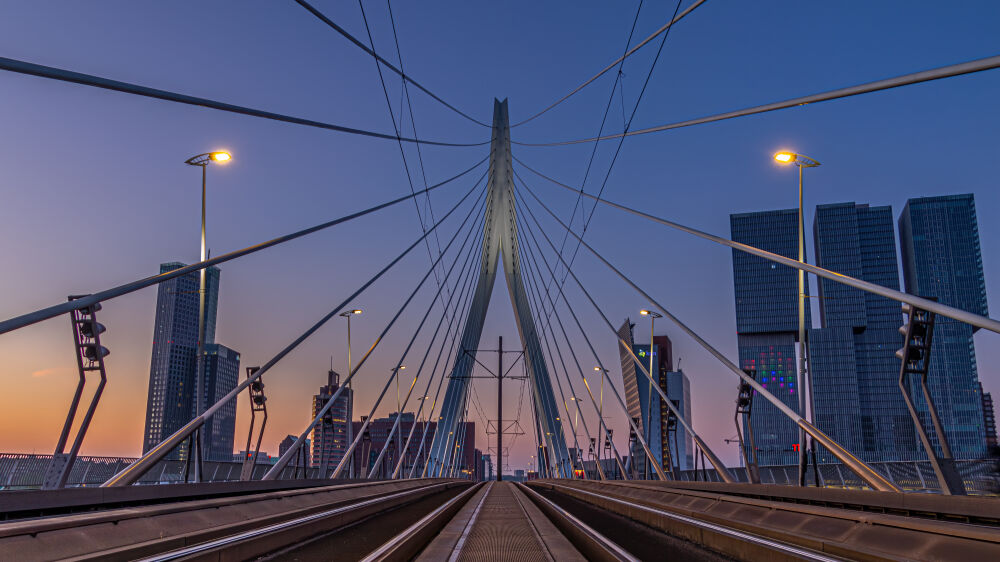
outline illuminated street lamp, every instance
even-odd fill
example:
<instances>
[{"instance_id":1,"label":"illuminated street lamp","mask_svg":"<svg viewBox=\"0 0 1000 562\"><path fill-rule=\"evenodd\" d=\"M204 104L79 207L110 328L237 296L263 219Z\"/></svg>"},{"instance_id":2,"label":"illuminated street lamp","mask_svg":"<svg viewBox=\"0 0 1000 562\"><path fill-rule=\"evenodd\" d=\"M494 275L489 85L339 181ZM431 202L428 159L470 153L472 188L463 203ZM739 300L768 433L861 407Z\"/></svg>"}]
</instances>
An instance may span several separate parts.
<instances>
[{"instance_id":1,"label":"illuminated street lamp","mask_svg":"<svg viewBox=\"0 0 1000 562\"><path fill-rule=\"evenodd\" d=\"M655 319L662 318L662 315L654 311L644 309L640 311L640 315L650 317L651 323L649 351L649 381L647 399L647 413L645 430L647 442L651 440L652 416L652 404L653 382L654 371L653 360L654 356L653 349L653 343ZM646 476L649 477L649 461L647 458L646 465Z\"/></svg>"},{"instance_id":2,"label":"illuminated street lamp","mask_svg":"<svg viewBox=\"0 0 1000 562\"><path fill-rule=\"evenodd\" d=\"M348 391L352 392L352 384L351 377L353 368L351 354L351 317L355 315L359 315L363 313L363 309L353 309L342 312L339 316L347 318L347 337L348 359L348 369L346 386ZM348 402L349 406L347 414L348 421L352 420L353 412L353 394L351 394ZM347 423L348 433L347 438L349 442L353 437L353 432L352 423ZM349 462L349 477L354 478L354 462Z\"/></svg>"},{"instance_id":3,"label":"illuminated street lamp","mask_svg":"<svg viewBox=\"0 0 1000 562\"><path fill-rule=\"evenodd\" d=\"M196 348L195 417L202 414L204 406L203 360L205 327L206 270L202 268L199 273L198 339ZM211 162L224 163L232 159L228 152L216 151L193 156L184 162L189 165L201 167L202 173L201 212L200 261L204 262L207 258L206 231L206 201L207 167ZM195 456L195 480L200 482L201 470L200 430L196 439L198 443L198 450Z\"/></svg>"},{"instance_id":4,"label":"illuminated street lamp","mask_svg":"<svg viewBox=\"0 0 1000 562\"><path fill-rule=\"evenodd\" d=\"M798 303L799 375L798 379L799 391L799 407L801 415L808 420L806 409L806 395L812 396L811 383L807 376L805 360L805 277L803 269L798 269ZM795 164L798 168L798 194L799 198L798 213L798 259L799 263L805 263L804 244L803 180L803 169L820 166L819 162L806 156L790 152L783 151L775 154L774 159L778 162L784 164ZM804 485L805 477L806 453L806 433L800 426L799 431L799 478L800 486Z\"/></svg>"}]
</instances>

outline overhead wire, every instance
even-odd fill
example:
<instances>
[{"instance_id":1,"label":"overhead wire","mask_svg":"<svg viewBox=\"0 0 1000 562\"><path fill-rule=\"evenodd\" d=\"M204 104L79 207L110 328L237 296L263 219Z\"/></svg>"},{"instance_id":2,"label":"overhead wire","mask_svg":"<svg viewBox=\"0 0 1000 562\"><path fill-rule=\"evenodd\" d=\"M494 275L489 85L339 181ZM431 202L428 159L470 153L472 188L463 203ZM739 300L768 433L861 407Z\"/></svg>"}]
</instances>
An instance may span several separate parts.
<instances>
[{"instance_id":1,"label":"overhead wire","mask_svg":"<svg viewBox=\"0 0 1000 562\"><path fill-rule=\"evenodd\" d=\"M623 72L624 57L619 63L618 72L607 102L604 114L599 128L598 137L602 136L603 132L612 104L616 89L620 92L623 121L623 129L626 125L625 116ZM600 142L594 142L581 184L581 189L585 188ZM643 4L641 0L636 11L624 50L627 54L632 39ZM574 222L576 213L582 200L582 196L578 195L575 201L568 223L572 226ZM562 252L568 239L568 233L564 233L560 246L559 251Z\"/></svg>"},{"instance_id":2,"label":"overhead wire","mask_svg":"<svg viewBox=\"0 0 1000 562\"><path fill-rule=\"evenodd\" d=\"M519 122L511 126L511 128L525 124L546 113L593 82L608 71L633 54L662 33L668 32L672 26L681 20L705 2L707 0L697 0L683 12L677 15L675 10L675 16L666 24L661 27L618 59L617 59L593 76L571 91L542 110Z\"/></svg>"},{"instance_id":3,"label":"overhead wire","mask_svg":"<svg viewBox=\"0 0 1000 562\"><path fill-rule=\"evenodd\" d=\"M573 233L583 246L603 264L610 269L629 286L662 312L662 314L693 339L727 368L752 387L761 395L846 465L874 489L882 491L900 491L897 486L855 456L776 397L717 350L630 279L581 238ZM722 462L693 429L657 384L652 386L660 393L662 400L674 414L677 419L712 464L719 476L726 482L732 481L732 476ZM522 185L541 207L563 228L568 228L528 186L521 180ZM638 359L632 350L627 349L639 367L651 381L653 376ZM610 330L615 330L602 312L603 317ZM582 286L576 275L571 273L578 285ZM515 172L515 177L521 178Z\"/></svg>"},{"instance_id":4,"label":"overhead wire","mask_svg":"<svg viewBox=\"0 0 1000 562\"><path fill-rule=\"evenodd\" d=\"M298 117L173 92L110 79L97 76L18 60L0 56L0 70L83 85L184 104L277 121L381 139L396 140L398 136L383 133ZM455 143L439 141L421 140L405 137L399 137L404 142L453 147L474 147L489 144L490 140L474 143Z\"/></svg>"},{"instance_id":5,"label":"overhead wire","mask_svg":"<svg viewBox=\"0 0 1000 562\"><path fill-rule=\"evenodd\" d=\"M844 98L942 79L990 70L1000 67L1000 54L965 62L943 66L932 69L825 91L818 93L711 115L616 134L574 140L539 143L516 142L512 140L512 144L535 147L552 146L561 146L609 140L626 136L642 135L726 120L736 118Z\"/></svg>"},{"instance_id":6,"label":"overhead wire","mask_svg":"<svg viewBox=\"0 0 1000 562\"><path fill-rule=\"evenodd\" d=\"M397 68L388 61L378 55L336 23L331 20L314 7L304 0L294 0L300 5L332 29L347 39L362 50L375 57L377 61L398 75L404 80L409 82L435 100L454 112L477 124L486 127L491 127L491 125L478 120L465 113L435 94L412 78L404 73L401 68Z\"/></svg>"},{"instance_id":7,"label":"overhead wire","mask_svg":"<svg viewBox=\"0 0 1000 562\"><path fill-rule=\"evenodd\" d=\"M468 169L430 187L410 195L405 195L351 214L241 249L214 257L167 272L133 281L76 299L41 309L0 322L0 334L1 334L77 310L87 308L97 303L114 298L194 272L278 245L378 211L441 187L473 171L487 160L487 156Z\"/></svg>"},{"instance_id":8,"label":"overhead wire","mask_svg":"<svg viewBox=\"0 0 1000 562\"><path fill-rule=\"evenodd\" d=\"M624 131L628 132L634 119L658 62L670 33L670 28L667 28L661 39L659 46L637 98ZM625 136L621 136L619 141L597 196L598 202L606 187L623 145ZM582 228L581 235L585 236L598 204L595 202ZM572 256L567 267L571 267L579 253L579 242L574 249ZM682 1L678 0L674 11L674 19ZM567 272L561 283L565 284Z\"/></svg>"},{"instance_id":9,"label":"overhead wire","mask_svg":"<svg viewBox=\"0 0 1000 562\"><path fill-rule=\"evenodd\" d=\"M803 263L759 248L718 236L659 217L638 210L606 199L600 199L600 203L695 236L790 267L803 270L809 273L869 292L873 292L899 302L904 302L935 313L1000 334L1000 321L900 291L887 288L877 284L852 277L807 263ZM579 190L536 170L514 157L519 164L540 177L558 186L575 192ZM597 200L595 196L585 193L583 196Z\"/></svg>"},{"instance_id":10,"label":"overhead wire","mask_svg":"<svg viewBox=\"0 0 1000 562\"><path fill-rule=\"evenodd\" d=\"M375 45L362 0L358 1L371 49L370 49L384 95L386 104L393 128L396 134L398 146L407 180L411 193L415 193L412 176L400 136L400 129L393 111L384 77L379 62L379 58L375 50ZM413 201L422 232L427 232L417 199L414 197ZM430 246L430 241L424 238L429 260L434 261L434 256ZM434 274L436 284L440 287L441 281L436 268ZM414 138L417 138L416 129L414 128ZM395 28L393 23L393 31L395 36ZM400 121L404 120L401 113ZM437 251L440 253L440 246Z\"/></svg>"},{"instance_id":11,"label":"overhead wire","mask_svg":"<svg viewBox=\"0 0 1000 562\"><path fill-rule=\"evenodd\" d=\"M443 283L439 283L438 288L419 324L413 331L413 335L402 354L385 387L382 394L372 407L372 414L369 419L373 416L394 378L398 383L403 363L442 294L448 280L465 253L465 248L473 238L473 234L479 222L479 216L471 224L463 242L456 252L455 257L445 275ZM372 478L375 470L380 465L397 430L401 428L402 413L408 403L418 379L422 373L430 348L429 344L423 358L413 378L404 400L401 405L397 405L397 414L396 419L377 458L367 478ZM457 229L455 234L442 251L436 263L432 264L432 269L443 260L444 255L458 237L465 223ZM486 198L484 189L484 199L482 204L472 209L466 221L470 218L475 210L479 208L481 217L485 215ZM442 307L441 316L442 321L446 316L448 311L446 307ZM470 251L475 249L475 245L471 244ZM396 442L402 441L397 437Z\"/></svg>"},{"instance_id":12,"label":"overhead wire","mask_svg":"<svg viewBox=\"0 0 1000 562\"><path fill-rule=\"evenodd\" d=\"M318 330L353 300L379 279L423 240L425 233L392 260L358 289L280 351L261 367L214 404L148 451L141 457L105 482L101 487L112 487L132 484L192 433L199 428L217 411L265 373ZM476 183L431 229L435 229L466 201L486 175L485 171ZM381 340L378 339L343 383L347 384Z\"/></svg>"}]
</instances>

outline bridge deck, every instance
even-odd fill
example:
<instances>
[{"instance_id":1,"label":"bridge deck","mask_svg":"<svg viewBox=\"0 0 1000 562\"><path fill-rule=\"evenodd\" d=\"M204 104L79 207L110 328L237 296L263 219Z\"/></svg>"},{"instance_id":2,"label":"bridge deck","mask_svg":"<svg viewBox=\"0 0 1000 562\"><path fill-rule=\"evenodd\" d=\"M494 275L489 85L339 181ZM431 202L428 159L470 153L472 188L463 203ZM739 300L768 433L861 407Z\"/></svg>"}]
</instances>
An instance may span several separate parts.
<instances>
[{"instance_id":1,"label":"bridge deck","mask_svg":"<svg viewBox=\"0 0 1000 562\"><path fill-rule=\"evenodd\" d=\"M493 482L482 487L419 556L417 560L455 560L460 561L495 560L586 560L583 556L538 508L512 482Z\"/></svg>"}]
</instances>

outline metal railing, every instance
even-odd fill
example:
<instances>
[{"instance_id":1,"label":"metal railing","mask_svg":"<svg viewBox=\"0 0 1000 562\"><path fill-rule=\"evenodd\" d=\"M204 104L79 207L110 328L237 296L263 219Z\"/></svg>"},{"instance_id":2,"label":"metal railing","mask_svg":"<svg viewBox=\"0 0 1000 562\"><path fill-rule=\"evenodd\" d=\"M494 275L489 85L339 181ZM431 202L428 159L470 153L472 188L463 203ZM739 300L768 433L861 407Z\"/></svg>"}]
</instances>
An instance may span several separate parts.
<instances>
[{"instance_id":1,"label":"metal railing","mask_svg":"<svg viewBox=\"0 0 1000 562\"><path fill-rule=\"evenodd\" d=\"M52 458L50 454L34 454L0 453L0 490L25 490L41 488L46 471ZM118 472L138 459L131 457L115 457L81 456L76 459L66 483L66 487L96 487ZM165 460L152 467L136 484L142 485L183 483L185 461L175 460ZM243 461L203 461L204 482L225 482L240 481ZM278 479L290 479L298 477L318 478L318 468L304 468L289 465L281 473ZM252 480L259 480L273 464L258 462L253 469Z\"/></svg>"}]
</instances>

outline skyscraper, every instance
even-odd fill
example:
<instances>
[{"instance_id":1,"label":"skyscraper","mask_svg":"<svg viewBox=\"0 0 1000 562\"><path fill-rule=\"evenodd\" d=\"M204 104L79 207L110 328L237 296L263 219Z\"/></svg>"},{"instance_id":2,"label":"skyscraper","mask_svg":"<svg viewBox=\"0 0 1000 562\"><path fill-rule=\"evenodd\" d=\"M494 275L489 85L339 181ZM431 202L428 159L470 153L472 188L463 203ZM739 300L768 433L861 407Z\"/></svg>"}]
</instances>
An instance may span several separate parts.
<instances>
[{"instance_id":1,"label":"skyscraper","mask_svg":"<svg viewBox=\"0 0 1000 562\"><path fill-rule=\"evenodd\" d=\"M238 382L240 365L240 353L220 344L207 344L204 349L205 389L205 405L212 405L235 388ZM228 461L233 457L237 401L234 399L225 404L211 417L206 422L202 429L203 435L204 459L209 460Z\"/></svg>"},{"instance_id":2,"label":"skyscraper","mask_svg":"<svg viewBox=\"0 0 1000 562\"><path fill-rule=\"evenodd\" d=\"M816 425L856 455L868 462L910 460L924 457L918 446L912 421L898 387L900 360L893 355L902 342L898 328L903 324L900 305L895 301L822 278L819 283L820 328L809 331L809 368L813 381L813 399ZM816 263L821 267L893 289L900 289L891 206L871 207L850 202L817 206L814 224ZM824 463L835 459L823 448L817 451Z\"/></svg>"},{"instance_id":3,"label":"skyscraper","mask_svg":"<svg viewBox=\"0 0 1000 562\"><path fill-rule=\"evenodd\" d=\"M973 194L908 199L899 219L899 233L906 292L920 296L937 298L941 303L984 316L988 314L987 301L975 204ZM937 315L933 334L928 383L952 451L955 458L979 458L985 454L985 439L982 408L973 333L975 329L969 325ZM915 400L922 417L927 421L926 404L918 393ZM936 438L931 431L933 444L938 447Z\"/></svg>"},{"instance_id":4,"label":"skyscraper","mask_svg":"<svg viewBox=\"0 0 1000 562\"><path fill-rule=\"evenodd\" d=\"M734 249L733 258L735 302L740 368L755 371L758 381L784 403L797 411L799 407L796 369L796 346L798 327L798 278L796 270ZM730 216L732 239L793 259L798 257L798 209L787 209L736 214ZM798 427L767 400L756 399L750 416L758 451L758 462L763 465L795 464L798 458L793 446L798 443ZM812 326L809 306L805 310L805 326Z\"/></svg>"},{"instance_id":5,"label":"skyscraper","mask_svg":"<svg viewBox=\"0 0 1000 562\"><path fill-rule=\"evenodd\" d=\"M345 388L324 417L313 429L311 438L312 444L311 464L331 473L342 460L350 443L349 439L353 400L353 389ZM328 384L319 389L319 393L314 395L312 403L312 417L319 415L320 411L340 387L339 374L332 370L328 370ZM326 477L324 473L319 477Z\"/></svg>"},{"instance_id":6,"label":"skyscraper","mask_svg":"<svg viewBox=\"0 0 1000 562\"><path fill-rule=\"evenodd\" d=\"M159 284L158 289L143 448L144 454L193 418L198 342L199 273L193 272ZM209 267L206 274L205 325L205 344L214 343L220 275L219 268ZM160 274L186 266L180 262L161 263ZM178 447L168 458L177 458L184 453L184 447ZM203 435L203 448L206 442Z\"/></svg>"},{"instance_id":7,"label":"skyscraper","mask_svg":"<svg viewBox=\"0 0 1000 562\"><path fill-rule=\"evenodd\" d=\"M635 412L634 420L648 444L651 452L664 470L670 470L662 451L668 451L673 464L683 470L691 466L692 439L679 424L674 424L675 434L669 429L670 410L654 387L651 391L649 379L636 363L632 356L622 349L619 341L627 408L631 415ZM650 357L652 357L652 374L658 386L669 398L687 422L691 422L690 389L687 377L681 372L673 371L672 343L668 336L654 336L652 350L649 345L635 345L633 338L634 325L627 319L618 332L625 341L631 343L633 352L646 369L650 370ZM647 459L640 443L636 442L631 453L633 459L642 460ZM645 461L637 465L635 473L649 478L654 474L644 474Z\"/></svg>"}]
</instances>

